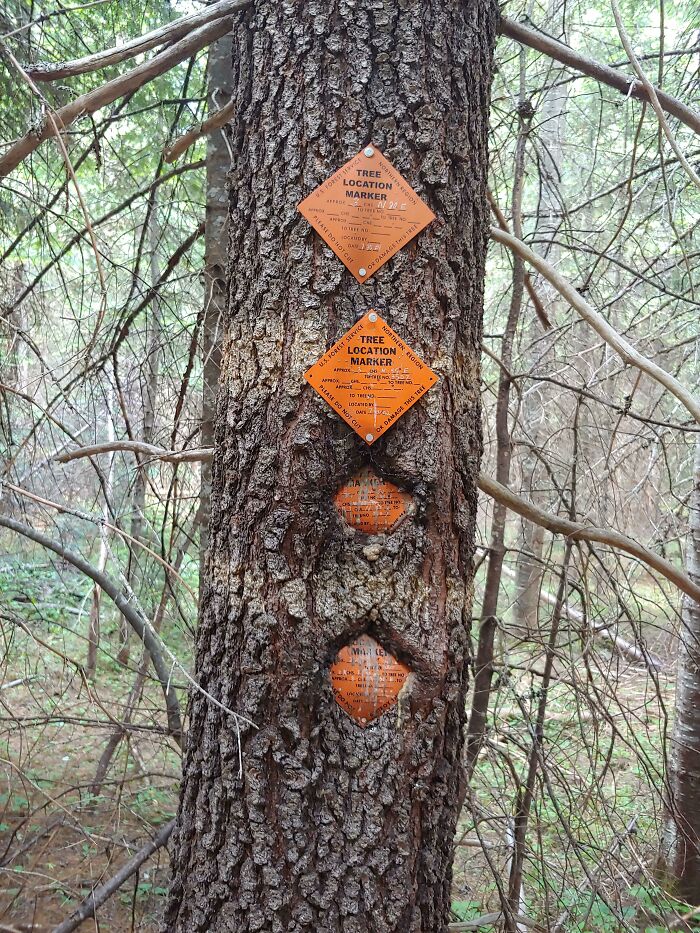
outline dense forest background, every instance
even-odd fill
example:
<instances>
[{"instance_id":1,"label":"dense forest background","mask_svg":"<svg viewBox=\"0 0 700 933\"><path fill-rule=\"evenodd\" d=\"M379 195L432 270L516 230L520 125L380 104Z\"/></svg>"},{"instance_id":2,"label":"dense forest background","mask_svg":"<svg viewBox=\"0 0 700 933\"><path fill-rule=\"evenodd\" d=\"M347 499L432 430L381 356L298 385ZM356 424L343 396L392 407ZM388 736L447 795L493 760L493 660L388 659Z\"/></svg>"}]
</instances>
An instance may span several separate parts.
<instances>
[{"instance_id":1,"label":"dense forest background","mask_svg":"<svg viewBox=\"0 0 700 933\"><path fill-rule=\"evenodd\" d=\"M700 137L697 128L556 60L503 34L499 40L491 116L491 197L495 235L489 249L482 366L484 456L473 638L475 691L466 763L470 779L457 839L453 898L454 930L493 929L504 899L517 907L519 930L585 931L693 929L700 881L679 877L674 861L681 821L672 801L697 794L700 754L698 619L700 521L699 326ZM184 711L190 683L202 544L206 536L208 464L220 321L222 204L245 193L225 191L226 164L237 158L224 131L191 132L225 103L226 40L219 40L65 128L61 145L49 138L0 181L0 638L0 930L51 930L153 837L164 843L177 806L181 752L173 694ZM45 80L29 64L65 62L117 46L201 8L189 3L92 2L71 8L7 1L0 15L0 159L46 115L161 53L150 51L85 74ZM700 8L690 2L506 3L503 15L627 76L640 67L649 82L693 109L700 105ZM161 845L98 910L99 930L155 930L168 882L167 846ZM547 263L538 268L497 230L512 234ZM148 619L147 655L134 630L133 610ZM681 743L697 756L678 765Z\"/></svg>"}]
</instances>

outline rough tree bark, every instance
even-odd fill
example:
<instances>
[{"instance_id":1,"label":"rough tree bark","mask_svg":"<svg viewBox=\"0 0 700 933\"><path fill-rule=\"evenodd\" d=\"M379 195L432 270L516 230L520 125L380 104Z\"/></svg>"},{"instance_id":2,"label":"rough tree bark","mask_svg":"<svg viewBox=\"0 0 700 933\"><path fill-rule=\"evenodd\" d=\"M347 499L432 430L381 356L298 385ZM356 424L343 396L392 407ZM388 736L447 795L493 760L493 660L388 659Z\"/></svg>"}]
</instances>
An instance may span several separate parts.
<instances>
[{"instance_id":1,"label":"rough tree bark","mask_svg":"<svg viewBox=\"0 0 700 933\"><path fill-rule=\"evenodd\" d=\"M255 721L257 729L241 726L243 775L235 721L197 693L193 698L165 929L174 933L322 931L349 933L444 933L448 921L454 830L459 811L478 462L480 457L479 364L485 252L488 108L497 13L491 0L387 0L364 3L262 0L233 27L233 93L238 105L230 130L236 161L231 176L228 307L217 415L208 560L196 654L198 680L217 700ZM439 219L368 282L360 287L296 212L296 204L370 140L377 145L427 201ZM370 449L303 383L303 372L370 307L375 307L440 376L439 384ZM363 731L333 699L327 672L339 648L367 630L413 670L397 706ZM389 536L369 537L345 528L333 505L334 492L357 468L371 461L376 471L413 492L418 512Z\"/></svg>"},{"instance_id":2,"label":"rough tree bark","mask_svg":"<svg viewBox=\"0 0 700 933\"><path fill-rule=\"evenodd\" d=\"M668 769L669 803L661 862L663 871L674 884L677 893L692 904L700 904L700 603L686 596L684 601L677 672L675 720L671 742ZM689 508L690 516L686 556L686 569L693 580L700 583L700 440L696 445L692 495Z\"/></svg>"}]
</instances>

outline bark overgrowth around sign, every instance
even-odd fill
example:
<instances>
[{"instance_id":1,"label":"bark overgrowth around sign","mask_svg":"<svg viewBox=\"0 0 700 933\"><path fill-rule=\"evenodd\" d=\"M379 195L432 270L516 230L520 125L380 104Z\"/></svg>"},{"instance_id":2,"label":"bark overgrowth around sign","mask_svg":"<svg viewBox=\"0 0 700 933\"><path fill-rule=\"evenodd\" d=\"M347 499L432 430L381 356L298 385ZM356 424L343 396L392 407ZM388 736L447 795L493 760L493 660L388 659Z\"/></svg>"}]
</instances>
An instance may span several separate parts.
<instances>
[{"instance_id":1,"label":"bark overgrowth around sign","mask_svg":"<svg viewBox=\"0 0 700 933\"><path fill-rule=\"evenodd\" d=\"M241 727L204 697L193 696L167 923L168 931L313 931L441 933L448 921L454 829L463 792L461 761L478 465L481 449L478 382L485 242L488 108L496 16L493 3L385 3L381 8L259 3L234 25L232 150L237 154L230 175L230 294L217 416L209 553L195 663L202 688L257 724ZM296 205L371 139L439 218L361 287L300 215ZM381 308L384 316L440 379L371 449L304 382L303 373L370 308ZM396 707L361 729L335 702L329 671L340 649L366 634L411 671ZM416 513L389 535L365 535L346 525L333 502L338 489L370 461L375 472L413 495Z\"/></svg>"}]
</instances>

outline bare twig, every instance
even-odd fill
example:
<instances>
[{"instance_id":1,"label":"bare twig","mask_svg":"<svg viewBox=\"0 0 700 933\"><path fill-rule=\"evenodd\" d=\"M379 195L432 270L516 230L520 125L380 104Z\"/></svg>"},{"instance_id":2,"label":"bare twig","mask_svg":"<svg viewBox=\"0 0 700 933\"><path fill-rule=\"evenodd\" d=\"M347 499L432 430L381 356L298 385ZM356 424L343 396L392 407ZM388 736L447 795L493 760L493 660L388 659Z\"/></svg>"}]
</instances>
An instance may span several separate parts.
<instances>
[{"instance_id":1,"label":"bare twig","mask_svg":"<svg viewBox=\"0 0 700 933\"><path fill-rule=\"evenodd\" d=\"M175 819L172 819L159 830L155 837L144 846L120 869L106 882L93 890L76 911L71 914L68 918L54 928L50 933L71 933L85 920L95 916L95 911L131 877L135 874L142 864L167 843L175 826Z\"/></svg>"},{"instance_id":2,"label":"bare twig","mask_svg":"<svg viewBox=\"0 0 700 933\"><path fill-rule=\"evenodd\" d=\"M226 105L212 114L197 127L190 130L181 136L169 147L164 151L164 158L166 162L173 163L198 139L224 126L233 117L235 110L235 102L231 101Z\"/></svg>"},{"instance_id":3,"label":"bare twig","mask_svg":"<svg viewBox=\"0 0 700 933\"><path fill-rule=\"evenodd\" d=\"M637 367L671 392L687 409L696 421L700 424L700 403L677 379L639 352L612 327L598 311L593 308L568 280L561 276L553 266L530 249L524 242L496 227L491 227L491 237L520 255L531 265L538 270L567 301L570 305L599 335L610 346L615 350L626 363Z\"/></svg>"},{"instance_id":4,"label":"bare twig","mask_svg":"<svg viewBox=\"0 0 700 933\"><path fill-rule=\"evenodd\" d=\"M121 97L134 91L193 55L225 34L231 27L231 17L224 17L213 21L191 32L185 37L143 64L79 97L53 113L54 119L62 128L66 128L83 115L93 113ZM29 132L7 150L0 159L0 177L7 175L35 150L52 134L50 121L45 121L40 128Z\"/></svg>"},{"instance_id":5,"label":"bare twig","mask_svg":"<svg viewBox=\"0 0 700 933\"><path fill-rule=\"evenodd\" d=\"M42 63L27 68L28 73L37 81L50 81L87 73L107 67L135 57L158 46L173 42L186 36L194 30L209 23L245 9L252 4L252 0L221 0L208 6L204 10L185 16L125 43L120 46L105 50L83 58L56 64Z\"/></svg>"},{"instance_id":6,"label":"bare twig","mask_svg":"<svg viewBox=\"0 0 700 933\"><path fill-rule=\"evenodd\" d=\"M617 90L622 94L652 103L648 88L645 84L630 77L619 73L609 66L588 58L582 55L563 43L538 30L517 22L507 17L502 17L500 23L501 34L543 53L569 67ZM700 115L682 102L657 88L652 88L661 107L700 135Z\"/></svg>"},{"instance_id":7,"label":"bare twig","mask_svg":"<svg viewBox=\"0 0 700 933\"><path fill-rule=\"evenodd\" d=\"M505 504L507 508L531 521L544 527L551 532L564 535L573 540L597 542L628 553L654 569L685 593L700 602L700 586L693 582L685 573L663 558L626 536L613 530L584 525L549 513L534 506L494 480L481 473L478 479L479 488L495 500Z\"/></svg>"}]
</instances>

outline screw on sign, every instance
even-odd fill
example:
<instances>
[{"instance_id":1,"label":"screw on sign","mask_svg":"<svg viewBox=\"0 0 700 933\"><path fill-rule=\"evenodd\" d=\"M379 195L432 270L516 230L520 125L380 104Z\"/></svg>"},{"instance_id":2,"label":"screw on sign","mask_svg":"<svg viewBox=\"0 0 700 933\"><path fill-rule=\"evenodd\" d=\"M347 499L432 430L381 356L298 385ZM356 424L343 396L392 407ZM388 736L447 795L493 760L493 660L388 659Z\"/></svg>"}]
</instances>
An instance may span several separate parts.
<instances>
[{"instance_id":1,"label":"screw on sign","mask_svg":"<svg viewBox=\"0 0 700 933\"><path fill-rule=\"evenodd\" d=\"M395 168L374 145L369 145L357 154L299 204L298 209L360 283L364 282L436 217Z\"/></svg>"},{"instance_id":2,"label":"screw on sign","mask_svg":"<svg viewBox=\"0 0 700 933\"><path fill-rule=\"evenodd\" d=\"M374 639L366 633L340 650L330 670L331 684L336 700L343 710L363 728L389 710L397 702L398 696L410 672L409 668L395 658Z\"/></svg>"},{"instance_id":3,"label":"screw on sign","mask_svg":"<svg viewBox=\"0 0 700 933\"><path fill-rule=\"evenodd\" d=\"M378 475L370 466L365 466L346 482L338 491L335 497L335 505L345 522L353 528L366 534L379 534L393 531L413 507L411 495Z\"/></svg>"},{"instance_id":4,"label":"screw on sign","mask_svg":"<svg viewBox=\"0 0 700 933\"><path fill-rule=\"evenodd\" d=\"M370 445L389 428L437 382L437 376L403 341L375 311L369 311L304 374L304 378L339 415Z\"/></svg>"}]
</instances>

